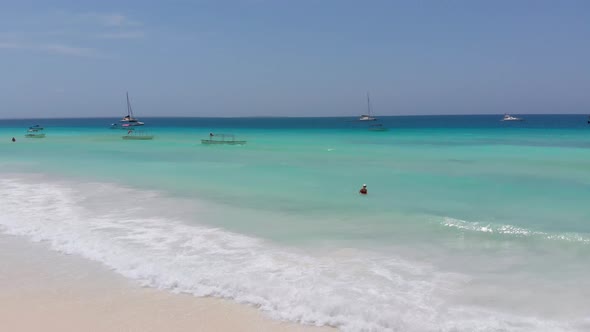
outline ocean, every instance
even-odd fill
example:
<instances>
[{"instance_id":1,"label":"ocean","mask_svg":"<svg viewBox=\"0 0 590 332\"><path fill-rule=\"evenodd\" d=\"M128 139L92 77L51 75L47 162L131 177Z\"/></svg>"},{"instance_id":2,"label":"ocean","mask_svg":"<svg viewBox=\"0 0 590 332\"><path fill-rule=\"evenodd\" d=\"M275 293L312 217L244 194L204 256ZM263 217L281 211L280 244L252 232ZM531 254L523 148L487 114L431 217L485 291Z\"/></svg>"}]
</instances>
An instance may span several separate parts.
<instances>
[{"instance_id":1,"label":"ocean","mask_svg":"<svg viewBox=\"0 0 590 332\"><path fill-rule=\"evenodd\" d=\"M51 249L95 260L142 285L201 296L221 297L255 306L273 318L317 325L332 325L344 331L589 331L590 325L590 126L585 115L526 115L524 122L501 122L498 115L473 116L403 116L379 118L389 132L368 131L368 124L349 118L143 118L145 131L156 136L152 141L122 141L125 131L107 128L118 119L66 119L0 120L0 232L47 243ZM247 141L247 145L206 146L199 142L212 132L230 134ZM24 138L25 128L37 124L45 127L46 139ZM357 194L363 183L368 185L368 196Z\"/></svg>"}]
</instances>

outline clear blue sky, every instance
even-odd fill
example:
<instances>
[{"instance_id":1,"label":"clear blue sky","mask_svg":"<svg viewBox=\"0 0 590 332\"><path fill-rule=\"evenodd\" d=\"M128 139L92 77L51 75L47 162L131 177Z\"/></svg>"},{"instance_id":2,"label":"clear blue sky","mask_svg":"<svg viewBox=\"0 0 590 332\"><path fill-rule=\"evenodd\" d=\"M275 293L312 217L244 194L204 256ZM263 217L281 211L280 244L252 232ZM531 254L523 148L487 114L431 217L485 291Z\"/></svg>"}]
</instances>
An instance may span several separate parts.
<instances>
[{"instance_id":1,"label":"clear blue sky","mask_svg":"<svg viewBox=\"0 0 590 332\"><path fill-rule=\"evenodd\" d=\"M21 1L2 1L0 15L0 118L120 116L125 113L125 91L129 90L137 116L262 116L356 115L365 112L365 92L370 91L375 112L379 115L513 113L590 113L590 1L499 0L495 1L396 1L298 0L88 1Z\"/></svg>"}]
</instances>

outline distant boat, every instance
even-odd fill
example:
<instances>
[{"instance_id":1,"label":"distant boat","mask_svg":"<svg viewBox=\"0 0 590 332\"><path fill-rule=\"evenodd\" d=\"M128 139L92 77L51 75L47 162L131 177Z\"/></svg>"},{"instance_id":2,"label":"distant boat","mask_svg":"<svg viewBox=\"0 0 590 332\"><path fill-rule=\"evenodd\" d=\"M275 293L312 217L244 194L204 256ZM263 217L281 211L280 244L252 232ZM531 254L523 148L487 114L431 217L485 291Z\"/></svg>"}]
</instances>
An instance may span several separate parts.
<instances>
[{"instance_id":1,"label":"distant boat","mask_svg":"<svg viewBox=\"0 0 590 332\"><path fill-rule=\"evenodd\" d=\"M134 130L130 129L127 133L127 135L123 136L122 137L123 140L151 140L155 137L152 135L150 135L140 130Z\"/></svg>"},{"instance_id":2,"label":"distant boat","mask_svg":"<svg viewBox=\"0 0 590 332\"><path fill-rule=\"evenodd\" d=\"M360 116L359 121L373 121L377 120L377 119L371 116L371 106L369 93L367 91L367 102L368 114L364 114Z\"/></svg>"},{"instance_id":3,"label":"distant boat","mask_svg":"<svg viewBox=\"0 0 590 332\"><path fill-rule=\"evenodd\" d=\"M140 126L144 125L144 123L139 121L138 119L134 117L133 111L130 103L129 98L128 92L126 93L127 101L127 106L128 114L121 119L120 122L123 122L129 126Z\"/></svg>"},{"instance_id":4,"label":"distant boat","mask_svg":"<svg viewBox=\"0 0 590 332\"><path fill-rule=\"evenodd\" d=\"M33 125L35 126L30 126L25 135L26 138L45 138L45 134L44 133L40 133L40 131L44 129L44 128L38 125Z\"/></svg>"},{"instance_id":5,"label":"distant boat","mask_svg":"<svg viewBox=\"0 0 590 332\"><path fill-rule=\"evenodd\" d=\"M44 128L37 124L38 125L36 125L29 127L29 130L38 130L36 131L44 130Z\"/></svg>"},{"instance_id":6,"label":"distant boat","mask_svg":"<svg viewBox=\"0 0 590 332\"><path fill-rule=\"evenodd\" d=\"M504 114L504 116L502 120L500 121L524 121L524 119L516 117L514 117L508 114Z\"/></svg>"},{"instance_id":7,"label":"distant boat","mask_svg":"<svg viewBox=\"0 0 590 332\"><path fill-rule=\"evenodd\" d=\"M28 129L26 134L25 135L26 138L45 138L45 133L39 133L39 131L43 130L43 128L38 126L33 126Z\"/></svg>"},{"instance_id":8,"label":"distant boat","mask_svg":"<svg viewBox=\"0 0 590 332\"><path fill-rule=\"evenodd\" d=\"M373 124L369 126L368 130L370 131L381 132L388 131L388 128L384 127L383 124Z\"/></svg>"},{"instance_id":9,"label":"distant boat","mask_svg":"<svg viewBox=\"0 0 590 332\"><path fill-rule=\"evenodd\" d=\"M207 145L223 145L221 144L230 145L242 145L246 144L246 140L236 140L234 135L232 134L216 134L210 133L209 135L209 139L203 139L202 138L201 143Z\"/></svg>"},{"instance_id":10,"label":"distant boat","mask_svg":"<svg viewBox=\"0 0 590 332\"><path fill-rule=\"evenodd\" d=\"M24 136L27 138L45 138L46 135L43 133L29 133Z\"/></svg>"}]
</instances>

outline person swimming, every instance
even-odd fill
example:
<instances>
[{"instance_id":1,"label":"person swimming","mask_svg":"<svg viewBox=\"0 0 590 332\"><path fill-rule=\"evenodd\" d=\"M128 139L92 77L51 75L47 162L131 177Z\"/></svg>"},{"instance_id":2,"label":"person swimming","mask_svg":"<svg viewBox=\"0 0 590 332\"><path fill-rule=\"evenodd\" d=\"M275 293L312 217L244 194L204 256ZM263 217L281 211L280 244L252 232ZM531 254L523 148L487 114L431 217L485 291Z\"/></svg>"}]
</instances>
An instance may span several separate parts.
<instances>
[{"instance_id":1,"label":"person swimming","mask_svg":"<svg viewBox=\"0 0 590 332\"><path fill-rule=\"evenodd\" d=\"M17 142L16 141L15 137L12 137L11 141L13 142Z\"/></svg>"},{"instance_id":2,"label":"person swimming","mask_svg":"<svg viewBox=\"0 0 590 332\"><path fill-rule=\"evenodd\" d=\"M359 192L360 194L364 195L368 194L367 187L367 186L368 185L364 184L363 185Z\"/></svg>"}]
</instances>

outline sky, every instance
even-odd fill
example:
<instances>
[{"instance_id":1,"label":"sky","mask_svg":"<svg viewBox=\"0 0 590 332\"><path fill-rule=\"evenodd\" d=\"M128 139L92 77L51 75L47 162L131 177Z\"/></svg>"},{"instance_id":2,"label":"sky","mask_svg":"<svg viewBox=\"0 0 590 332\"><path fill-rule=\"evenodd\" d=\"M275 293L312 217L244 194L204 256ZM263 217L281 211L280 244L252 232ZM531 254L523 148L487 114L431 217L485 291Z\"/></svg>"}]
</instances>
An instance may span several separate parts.
<instances>
[{"instance_id":1,"label":"sky","mask_svg":"<svg viewBox=\"0 0 590 332\"><path fill-rule=\"evenodd\" d=\"M590 113L590 1L501 0L491 1L464 0L401 1L389 0L274 0L64 1L1 0L0 9L0 118L95 117L119 117L126 113L125 91L129 93L136 116L353 116L366 112L366 92L370 92L374 115L469 114Z\"/></svg>"}]
</instances>

